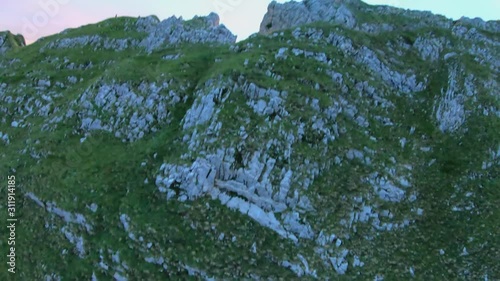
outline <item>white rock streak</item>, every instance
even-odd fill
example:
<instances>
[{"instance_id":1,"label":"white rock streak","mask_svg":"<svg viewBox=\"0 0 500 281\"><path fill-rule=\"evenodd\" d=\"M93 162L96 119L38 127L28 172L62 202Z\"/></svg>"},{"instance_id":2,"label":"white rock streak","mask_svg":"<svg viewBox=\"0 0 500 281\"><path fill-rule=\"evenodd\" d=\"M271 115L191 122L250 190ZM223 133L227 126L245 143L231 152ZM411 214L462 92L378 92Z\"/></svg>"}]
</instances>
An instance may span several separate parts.
<instances>
[{"instance_id":1,"label":"white rock streak","mask_svg":"<svg viewBox=\"0 0 500 281\"><path fill-rule=\"evenodd\" d=\"M457 67L455 67L450 69L449 73L448 82L448 87L446 91L441 93L443 95L439 101L436 111L436 117L439 127L442 132L453 132L457 130L465 121L464 96L459 92L458 81L458 71Z\"/></svg>"}]
</instances>

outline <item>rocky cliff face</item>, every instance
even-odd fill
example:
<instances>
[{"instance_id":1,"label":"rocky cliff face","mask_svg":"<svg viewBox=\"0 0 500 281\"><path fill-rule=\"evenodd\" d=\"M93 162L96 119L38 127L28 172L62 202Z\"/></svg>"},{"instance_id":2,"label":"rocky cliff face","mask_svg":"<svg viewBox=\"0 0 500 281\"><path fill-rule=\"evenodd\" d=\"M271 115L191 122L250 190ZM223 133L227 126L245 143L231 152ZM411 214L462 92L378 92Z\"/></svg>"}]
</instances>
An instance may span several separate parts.
<instances>
[{"instance_id":1,"label":"rocky cliff face","mask_svg":"<svg viewBox=\"0 0 500 281\"><path fill-rule=\"evenodd\" d=\"M161 48L183 44L213 43L224 44L230 44L235 43L236 37L223 25L219 25L219 16L212 12L208 17L197 17L188 21L173 16L160 22L157 17L151 16L144 18L140 18L133 22L129 22L124 25L116 26L116 23L110 22L104 22L97 27L113 32L115 28L124 28L123 32L138 35L121 38L113 38L113 36L101 36L98 31L97 34L90 33L80 36L67 36L56 40L52 40L41 49L59 49L72 48L80 46L92 46L94 50L103 49L123 51L123 50L138 47L145 50L149 53ZM77 31L68 30L62 34L70 34Z\"/></svg>"},{"instance_id":2,"label":"rocky cliff face","mask_svg":"<svg viewBox=\"0 0 500 281\"><path fill-rule=\"evenodd\" d=\"M329 6L326 1L307 1L303 3L271 4L260 33L238 43L215 14L186 21L173 17L161 22L155 17L111 19L44 38L16 52L9 51L0 57L0 165L3 175L16 175L17 233L16 272L22 280L109 280L226 280L230 279L249 280L405 280L413 278L427 280L494 280L500 278L498 228L500 147L499 38L498 23L463 19L456 22L430 14L367 5L358 1L341 1Z\"/></svg>"},{"instance_id":3,"label":"rocky cliff face","mask_svg":"<svg viewBox=\"0 0 500 281\"><path fill-rule=\"evenodd\" d=\"M279 4L274 1L269 4L267 13L261 23L260 32L264 34L268 34L274 31L290 28L314 22L323 21L331 22L341 24L352 29L356 24L356 20L354 15L349 8L349 5L359 5L361 2L357 0L346 1L332 0L309 0L307 1L297 2L293 1L283 4Z\"/></svg>"},{"instance_id":4,"label":"rocky cliff face","mask_svg":"<svg viewBox=\"0 0 500 281\"><path fill-rule=\"evenodd\" d=\"M474 19L462 18L458 21L454 22L444 17L427 12L406 10L389 6L376 6L368 5L359 0L306 0L299 2L292 1L281 4L274 1L269 4L268 10L263 19L260 26L260 33L265 34L269 34L276 31L295 27L313 22L328 22L341 25L347 28L366 32L371 34L395 30L419 30L425 27L438 27L446 29L450 29L457 24L465 24L491 32L500 32L500 21L494 21L485 22L478 18Z\"/></svg>"}]
</instances>

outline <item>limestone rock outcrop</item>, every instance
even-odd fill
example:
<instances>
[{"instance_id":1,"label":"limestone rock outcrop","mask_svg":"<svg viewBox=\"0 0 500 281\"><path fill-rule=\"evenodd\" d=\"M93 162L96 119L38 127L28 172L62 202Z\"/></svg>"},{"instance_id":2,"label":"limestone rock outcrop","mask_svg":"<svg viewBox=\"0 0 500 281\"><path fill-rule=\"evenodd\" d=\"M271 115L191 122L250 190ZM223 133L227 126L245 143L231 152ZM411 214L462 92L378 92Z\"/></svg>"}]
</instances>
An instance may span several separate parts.
<instances>
[{"instance_id":1,"label":"limestone rock outcrop","mask_svg":"<svg viewBox=\"0 0 500 281\"><path fill-rule=\"evenodd\" d=\"M226 43L230 44L236 42L236 36L231 33L224 25L219 24L220 19L218 15L214 13L210 13L207 17L196 17L189 21L184 21L181 16L178 18L174 16L160 22L156 18L150 17L138 20L137 25L138 29L147 31L150 35L142 41L138 44L150 51L167 44L190 43L208 43L206 42Z\"/></svg>"},{"instance_id":2,"label":"limestone rock outcrop","mask_svg":"<svg viewBox=\"0 0 500 281\"><path fill-rule=\"evenodd\" d=\"M456 21L443 16L434 14L428 11L420 11L408 10L389 6L369 5L359 0L305 0L300 2L292 1L280 4L275 1L270 3L261 23L259 33L264 34L270 34L274 32L316 22L328 22L338 24L351 29L358 30L373 34L385 31L392 31L396 29L411 30L416 30L423 27L438 27L450 29L456 25L468 25L491 32L499 32L500 28L500 21L484 21L479 18L472 19L463 17ZM382 21L386 17L391 17L402 20L396 26L390 25Z\"/></svg>"},{"instance_id":3,"label":"limestone rock outcrop","mask_svg":"<svg viewBox=\"0 0 500 281\"><path fill-rule=\"evenodd\" d=\"M297 2L294 1L283 4L279 4L275 1L271 2L268 7L268 10L260 26L260 33L267 34L280 30L319 21L329 21L338 23L350 28L354 27L356 25L356 21L355 17L347 5L354 5L360 1L356 0L307 0L309 1Z\"/></svg>"}]
</instances>

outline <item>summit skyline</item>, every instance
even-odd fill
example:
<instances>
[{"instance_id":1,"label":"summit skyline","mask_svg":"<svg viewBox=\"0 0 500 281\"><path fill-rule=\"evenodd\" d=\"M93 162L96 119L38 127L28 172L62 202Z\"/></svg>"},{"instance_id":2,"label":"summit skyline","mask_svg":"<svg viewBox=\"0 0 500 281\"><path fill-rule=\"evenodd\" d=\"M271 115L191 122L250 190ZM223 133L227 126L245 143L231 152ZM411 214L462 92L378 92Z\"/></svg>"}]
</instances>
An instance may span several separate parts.
<instances>
[{"instance_id":1,"label":"summit skyline","mask_svg":"<svg viewBox=\"0 0 500 281\"><path fill-rule=\"evenodd\" d=\"M213 12L219 14L221 23L238 36L237 41L243 40L259 30L259 25L271 0L205 0L186 0L181 2L150 0L140 2L129 0L109 0L104 3L96 0L27 0L22 2L13 0L5 0L0 11L0 30L7 30L24 36L28 45L42 37L58 33L68 28L76 28L83 25L94 23L116 16L129 16L133 17L155 15L162 19L175 15L188 19L196 15L203 16ZM471 18L479 17L485 20L498 20L498 12L500 8L500 0L481 0L472 2L463 0L453 1L449 0L439 1L425 0L421 1L401 0L366 0L365 3L376 5L389 5L405 9L420 10L427 10L456 20L463 16ZM275 1L281 3L289 1Z\"/></svg>"}]
</instances>

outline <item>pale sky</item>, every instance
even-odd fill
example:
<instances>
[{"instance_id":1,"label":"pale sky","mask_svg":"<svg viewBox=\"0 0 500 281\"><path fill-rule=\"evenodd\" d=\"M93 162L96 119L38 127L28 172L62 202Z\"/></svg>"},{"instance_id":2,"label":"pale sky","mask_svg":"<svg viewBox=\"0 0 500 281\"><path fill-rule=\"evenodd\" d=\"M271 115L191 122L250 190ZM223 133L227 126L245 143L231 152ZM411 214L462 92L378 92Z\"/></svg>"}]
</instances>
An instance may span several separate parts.
<instances>
[{"instance_id":1,"label":"pale sky","mask_svg":"<svg viewBox=\"0 0 500 281\"><path fill-rule=\"evenodd\" d=\"M174 15L189 19L196 15L207 15L212 11L218 13L221 19L221 23L225 24L234 34L238 35L238 41L246 38L253 33L258 32L260 23L271 0L140 0L4 0L0 0L0 31L9 30L14 33L20 33L24 35L28 44L41 37L60 32L65 29L97 22L116 15L123 16L140 16L157 15L161 20ZM409 9L426 10L455 19L465 16L473 18L480 17L486 20L500 20L500 0L364 0L370 4L384 4ZM278 0L278 2L288 2L285 0Z\"/></svg>"}]
</instances>

